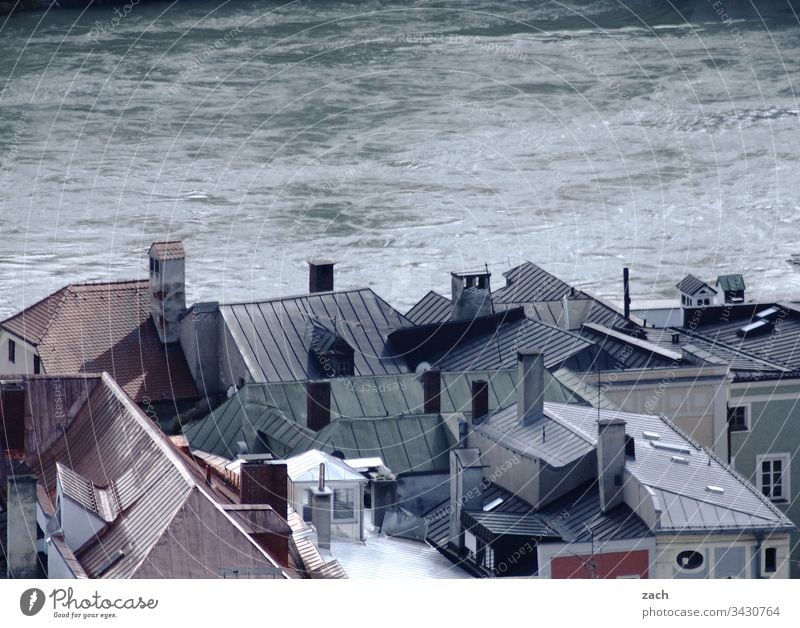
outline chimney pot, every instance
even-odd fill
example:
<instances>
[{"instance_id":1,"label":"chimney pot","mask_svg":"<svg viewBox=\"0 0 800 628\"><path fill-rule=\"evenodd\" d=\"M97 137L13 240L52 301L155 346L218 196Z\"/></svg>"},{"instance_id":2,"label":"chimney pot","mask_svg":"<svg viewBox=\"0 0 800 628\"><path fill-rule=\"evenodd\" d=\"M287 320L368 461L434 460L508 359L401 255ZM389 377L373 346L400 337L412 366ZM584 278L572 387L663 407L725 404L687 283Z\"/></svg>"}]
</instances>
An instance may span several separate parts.
<instances>
[{"instance_id":1,"label":"chimney pot","mask_svg":"<svg viewBox=\"0 0 800 628\"><path fill-rule=\"evenodd\" d=\"M316 258L308 260L309 270L309 293L312 294L322 292L330 292L334 290L334 266L335 262L325 259Z\"/></svg>"},{"instance_id":2,"label":"chimney pot","mask_svg":"<svg viewBox=\"0 0 800 628\"><path fill-rule=\"evenodd\" d=\"M525 425L531 424L544 416L544 354L532 348L518 351L517 386L517 405L518 419Z\"/></svg>"},{"instance_id":3,"label":"chimney pot","mask_svg":"<svg viewBox=\"0 0 800 628\"><path fill-rule=\"evenodd\" d=\"M479 424L487 417L489 410L489 394L488 382L484 380L477 380L472 382L471 386L472 398L472 405L471 409L472 413L472 421L475 426Z\"/></svg>"}]
</instances>

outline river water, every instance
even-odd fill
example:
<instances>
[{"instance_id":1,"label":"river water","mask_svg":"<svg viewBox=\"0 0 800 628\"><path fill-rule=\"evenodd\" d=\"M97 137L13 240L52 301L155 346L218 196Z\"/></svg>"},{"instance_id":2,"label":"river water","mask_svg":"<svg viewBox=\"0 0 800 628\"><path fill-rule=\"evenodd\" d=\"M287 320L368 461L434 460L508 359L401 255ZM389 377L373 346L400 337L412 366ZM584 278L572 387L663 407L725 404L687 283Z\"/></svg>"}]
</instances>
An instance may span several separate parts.
<instances>
[{"instance_id":1,"label":"river water","mask_svg":"<svg viewBox=\"0 0 800 628\"><path fill-rule=\"evenodd\" d=\"M502 271L526 258L603 297L620 298L621 268L631 266L635 299L673 296L675 283L688 271L708 279L727 272L743 272L751 293L800 293L800 276L785 261L800 245L797 174L800 31L797 17L785 2L757 3L758 11L747 10L748 2L662 1L368 2L182 1L70 9L0 18L0 314L7 315L71 281L144 277L148 242L172 237L186 240L188 300L236 301L304 292L307 286L305 259L317 255L337 260L337 287L370 286L404 311L431 287L449 295L449 271L488 265L500 285Z\"/></svg>"}]
</instances>

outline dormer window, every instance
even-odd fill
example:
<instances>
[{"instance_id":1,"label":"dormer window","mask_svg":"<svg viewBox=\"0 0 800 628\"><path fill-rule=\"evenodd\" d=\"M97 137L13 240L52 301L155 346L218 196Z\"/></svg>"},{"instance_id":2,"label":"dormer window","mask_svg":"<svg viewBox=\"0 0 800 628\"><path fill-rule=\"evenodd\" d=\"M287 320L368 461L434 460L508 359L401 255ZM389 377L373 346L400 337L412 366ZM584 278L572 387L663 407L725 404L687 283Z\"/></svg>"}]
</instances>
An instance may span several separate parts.
<instances>
[{"instance_id":1,"label":"dormer window","mask_svg":"<svg viewBox=\"0 0 800 628\"><path fill-rule=\"evenodd\" d=\"M340 335L315 322L312 330L310 352L316 359L321 376L325 378L345 377L354 375L354 350Z\"/></svg>"}]
</instances>

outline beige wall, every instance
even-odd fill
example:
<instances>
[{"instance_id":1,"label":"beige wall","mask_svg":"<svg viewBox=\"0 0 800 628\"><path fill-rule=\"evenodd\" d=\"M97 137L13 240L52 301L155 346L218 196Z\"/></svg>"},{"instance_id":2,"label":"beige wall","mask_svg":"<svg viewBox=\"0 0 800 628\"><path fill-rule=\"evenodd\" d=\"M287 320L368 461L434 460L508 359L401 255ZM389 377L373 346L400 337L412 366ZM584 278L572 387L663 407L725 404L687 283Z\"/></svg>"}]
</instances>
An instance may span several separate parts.
<instances>
[{"instance_id":1,"label":"beige wall","mask_svg":"<svg viewBox=\"0 0 800 628\"><path fill-rule=\"evenodd\" d=\"M34 357L37 351L34 347L10 332L0 329L0 375L17 374L33 374L34 370ZM16 344L16 358L14 363L8 362L8 343L9 339L13 340ZM42 373L44 373L44 367L42 364Z\"/></svg>"}]
</instances>

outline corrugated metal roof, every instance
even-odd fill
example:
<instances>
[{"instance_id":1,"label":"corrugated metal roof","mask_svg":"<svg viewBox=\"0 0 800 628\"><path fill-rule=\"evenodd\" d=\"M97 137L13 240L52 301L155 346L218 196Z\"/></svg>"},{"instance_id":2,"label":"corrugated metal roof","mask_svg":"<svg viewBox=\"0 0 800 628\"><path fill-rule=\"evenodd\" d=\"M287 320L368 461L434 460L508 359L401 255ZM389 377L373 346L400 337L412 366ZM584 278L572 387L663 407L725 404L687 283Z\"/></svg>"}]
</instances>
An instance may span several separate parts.
<instances>
[{"instance_id":1,"label":"corrugated metal roof","mask_svg":"<svg viewBox=\"0 0 800 628\"><path fill-rule=\"evenodd\" d=\"M433 291L430 291L406 313L405 317L416 325L423 325L445 321L450 319L452 304L451 300Z\"/></svg>"},{"instance_id":2,"label":"corrugated metal roof","mask_svg":"<svg viewBox=\"0 0 800 628\"><path fill-rule=\"evenodd\" d=\"M578 335L528 318L503 325L493 333L470 339L436 360L436 366L444 370L455 371L497 369L507 369L516 367L518 350L528 348L536 348L544 353L545 364L547 368L558 367L572 356L589 348L592 344Z\"/></svg>"},{"instance_id":3,"label":"corrugated metal roof","mask_svg":"<svg viewBox=\"0 0 800 628\"><path fill-rule=\"evenodd\" d=\"M715 289L707 283L691 274L689 274L677 284L676 287L680 292L692 296L704 288L713 294L718 293Z\"/></svg>"},{"instance_id":4,"label":"corrugated metal roof","mask_svg":"<svg viewBox=\"0 0 800 628\"><path fill-rule=\"evenodd\" d=\"M409 370L402 356L395 354L388 345L387 338L391 332L403 327L409 327L413 324L369 289L355 290L291 297L251 303L220 305L220 312L255 382L283 382L321 378L325 375L311 355L312 343L311 330L315 323L336 329L349 346L354 349L354 371L356 375L380 375L405 373Z\"/></svg>"}]
</instances>

